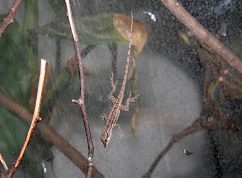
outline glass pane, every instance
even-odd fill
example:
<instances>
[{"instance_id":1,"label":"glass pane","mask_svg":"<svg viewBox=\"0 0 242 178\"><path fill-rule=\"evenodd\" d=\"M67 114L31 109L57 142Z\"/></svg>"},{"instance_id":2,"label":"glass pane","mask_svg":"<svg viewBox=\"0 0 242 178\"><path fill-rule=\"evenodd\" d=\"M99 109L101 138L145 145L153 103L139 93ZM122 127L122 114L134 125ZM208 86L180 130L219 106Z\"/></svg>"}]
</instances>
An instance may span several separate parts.
<instances>
[{"instance_id":1,"label":"glass pane","mask_svg":"<svg viewBox=\"0 0 242 178\"><path fill-rule=\"evenodd\" d=\"M209 31L204 32L200 31L200 35L212 33L199 41L194 30L201 30L202 26L195 26L192 21L187 21L193 28L187 27L180 20L188 17L180 16L176 17L165 0L132 1L124 0L97 1L75 0L71 2L74 20L76 25L83 65L84 78L85 105L92 135L92 140L95 148L93 162L93 177L152 177L238 177L242 176L241 161L241 133L242 79L240 71L241 59L234 65L235 57L230 60L225 56L231 53L242 59L242 2L238 0L208 0L196 1L192 0L168 1L175 2L174 11L179 12L178 8L182 6ZM75 56L75 50L66 10L65 1L51 0L25 0L19 8L13 22L0 38L0 152L9 168L15 161L28 131L35 105L40 69L40 59L47 59L46 80L40 110L41 119L28 147L23 160L14 177L43 177L47 178L84 177L87 169L88 148L82 114L79 106L71 101L80 97L80 83L78 61ZM0 5L0 22L3 22L13 1L9 0L1 0ZM213 43L213 36L226 47L217 51L213 49L219 42ZM4 175L8 173L0 163L0 170ZM133 42L129 49L129 41ZM127 57L130 50L131 58Z\"/></svg>"}]
</instances>

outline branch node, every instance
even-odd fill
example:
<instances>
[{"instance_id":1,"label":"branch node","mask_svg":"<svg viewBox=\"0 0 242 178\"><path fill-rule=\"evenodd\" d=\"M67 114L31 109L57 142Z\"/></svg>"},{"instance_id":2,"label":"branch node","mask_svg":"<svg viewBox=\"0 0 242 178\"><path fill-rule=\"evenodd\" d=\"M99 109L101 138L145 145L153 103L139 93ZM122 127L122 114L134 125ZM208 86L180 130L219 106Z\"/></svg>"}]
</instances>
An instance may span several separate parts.
<instances>
[{"instance_id":1,"label":"branch node","mask_svg":"<svg viewBox=\"0 0 242 178\"><path fill-rule=\"evenodd\" d=\"M83 104L83 100L80 98L77 100L73 99L72 102L80 106Z\"/></svg>"},{"instance_id":2,"label":"branch node","mask_svg":"<svg viewBox=\"0 0 242 178\"><path fill-rule=\"evenodd\" d=\"M93 162L88 162L88 165L89 167L94 165Z\"/></svg>"},{"instance_id":3,"label":"branch node","mask_svg":"<svg viewBox=\"0 0 242 178\"><path fill-rule=\"evenodd\" d=\"M76 58L78 59L79 68L80 88L80 96L78 100L72 100L72 101L80 106L80 110L82 114L83 118L83 122L84 124L87 141L88 147L88 155L90 155L88 158L89 163L88 164L88 170L86 176L87 178L91 178L92 174L92 165L91 167L93 155L94 152L91 131L87 115L84 100L84 77L82 60L80 52L79 44L78 40L78 36L77 34L75 25L74 20L72 16L72 12L69 0L65 0L66 4L67 12L70 26L73 38L73 41L76 54Z\"/></svg>"},{"instance_id":4,"label":"branch node","mask_svg":"<svg viewBox=\"0 0 242 178\"><path fill-rule=\"evenodd\" d=\"M214 121L214 117L208 117L207 121L209 122L213 122Z\"/></svg>"},{"instance_id":5,"label":"branch node","mask_svg":"<svg viewBox=\"0 0 242 178\"><path fill-rule=\"evenodd\" d=\"M14 164L11 168L7 176L8 177L12 177L15 173L17 169L21 163L22 160L25 152L30 141L37 126L37 124L39 120L39 115L41 103L41 100L43 89L45 79L46 65L46 60L42 59L41 58L40 71L39 82L38 87L36 100L34 112L32 119L27 135L18 155L16 160Z\"/></svg>"},{"instance_id":6,"label":"branch node","mask_svg":"<svg viewBox=\"0 0 242 178\"><path fill-rule=\"evenodd\" d=\"M224 78L221 76L219 76L218 80L219 82L223 82Z\"/></svg>"},{"instance_id":7,"label":"branch node","mask_svg":"<svg viewBox=\"0 0 242 178\"><path fill-rule=\"evenodd\" d=\"M9 13L13 13L14 12L14 8L10 7L9 9Z\"/></svg>"}]
</instances>

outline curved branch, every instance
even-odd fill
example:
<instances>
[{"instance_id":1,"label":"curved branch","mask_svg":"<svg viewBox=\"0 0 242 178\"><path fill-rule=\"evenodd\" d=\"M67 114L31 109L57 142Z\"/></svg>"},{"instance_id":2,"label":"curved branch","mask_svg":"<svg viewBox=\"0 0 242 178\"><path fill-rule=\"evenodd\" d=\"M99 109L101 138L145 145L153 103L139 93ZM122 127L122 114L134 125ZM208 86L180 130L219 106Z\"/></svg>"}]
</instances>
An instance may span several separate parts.
<instances>
[{"instance_id":1,"label":"curved branch","mask_svg":"<svg viewBox=\"0 0 242 178\"><path fill-rule=\"evenodd\" d=\"M203 120L203 116L201 116L195 120L191 125L185 128L181 131L178 133L173 135L169 142L162 150L152 163L148 170L142 177L143 178L149 178L158 164L161 160L166 154L173 146L173 145L181 140L185 137L192 134L203 130L204 128L201 124L201 120Z\"/></svg>"}]
</instances>

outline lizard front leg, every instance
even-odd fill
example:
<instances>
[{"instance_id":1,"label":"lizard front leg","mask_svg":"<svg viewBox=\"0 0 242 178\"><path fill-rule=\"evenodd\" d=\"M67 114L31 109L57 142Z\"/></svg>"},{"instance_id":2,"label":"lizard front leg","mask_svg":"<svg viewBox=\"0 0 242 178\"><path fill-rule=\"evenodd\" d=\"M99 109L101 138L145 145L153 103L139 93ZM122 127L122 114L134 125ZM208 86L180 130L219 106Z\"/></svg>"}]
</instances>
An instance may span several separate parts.
<instances>
[{"instance_id":1,"label":"lizard front leg","mask_svg":"<svg viewBox=\"0 0 242 178\"><path fill-rule=\"evenodd\" d=\"M116 99L113 95L116 90L116 88L117 82L115 85L113 80L114 76L112 72L111 79L111 83L112 89L109 95L108 94L108 99L114 104L116 101Z\"/></svg>"},{"instance_id":2,"label":"lizard front leg","mask_svg":"<svg viewBox=\"0 0 242 178\"><path fill-rule=\"evenodd\" d=\"M130 94L125 103L125 105L121 105L120 108L120 110L127 111L129 111L129 105L131 102L135 102L135 98L136 100L138 96L132 97L131 98L131 94Z\"/></svg>"},{"instance_id":3,"label":"lizard front leg","mask_svg":"<svg viewBox=\"0 0 242 178\"><path fill-rule=\"evenodd\" d=\"M106 122L107 122L107 115L106 114L102 114L101 117L102 120Z\"/></svg>"}]
</instances>

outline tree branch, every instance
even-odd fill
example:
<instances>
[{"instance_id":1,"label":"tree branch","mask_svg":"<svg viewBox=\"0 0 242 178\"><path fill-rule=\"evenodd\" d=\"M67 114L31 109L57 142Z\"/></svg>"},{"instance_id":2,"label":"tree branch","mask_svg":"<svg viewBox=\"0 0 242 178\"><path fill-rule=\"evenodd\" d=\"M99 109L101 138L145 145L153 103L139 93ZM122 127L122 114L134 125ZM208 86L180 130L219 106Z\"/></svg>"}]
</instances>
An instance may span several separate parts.
<instances>
[{"instance_id":1,"label":"tree branch","mask_svg":"<svg viewBox=\"0 0 242 178\"><path fill-rule=\"evenodd\" d=\"M94 146L92 141L92 137L89 123L85 105L84 90L84 76L82 60L80 52L78 35L77 34L75 24L72 15L72 11L71 9L69 0L65 0L67 9L67 13L69 20L70 26L72 33L73 37L73 41L77 59L78 59L79 67L80 88L80 98L77 100L73 100L73 102L78 104L79 105L83 120L86 136L88 147L88 171L86 177L89 178L91 177L92 173L93 162Z\"/></svg>"},{"instance_id":2,"label":"tree branch","mask_svg":"<svg viewBox=\"0 0 242 178\"><path fill-rule=\"evenodd\" d=\"M8 172L8 167L1 153L0 154L0 161L2 165L6 172L7 170Z\"/></svg>"},{"instance_id":3,"label":"tree branch","mask_svg":"<svg viewBox=\"0 0 242 178\"><path fill-rule=\"evenodd\" d=\"M87 169L86 165L87 159L66 140L61 136L49 125L45 123L41 122L40 122L37 127L40 131L44 138L45 138L50 142L70 160L85 174L87 173ZM6 109L10 112L14 114L18 117L22 119L29 124L31 123L32 114L19 104L12 99L0 93L0 106L5 108ZM104 176L94 167L93 166L92 176L96 178L103 178Z\"/></svg>"},{"instance_id":4,"label":"tree branch","mask_svg":"<svg viewBox=\"0 0 242 178\"><path fill-rule=\"evenodd\" d=\"M196 121L192 123L193 124L189 126L183 129L183 130L176 134L174 134L168 143L162 150L152 163L148 170L142 177L143 178L149 178L158 164L161 160L166 154L173 146L173 145L181 140L185 137L192 134L200 131L204 129L201 125L202 116L200 116Z\"/></svg>"},{"instance_id":5,"label":"tree branch","mask_svg":"<svg viewBox=\"0 0 242 178\"><path fill-rule=\"evenodd\" d=\"M203 26L192 16L185 9L182 5L175 0L161 0L161 1L179 21L185 25L200 41L201 42L207 45L219 55L223 60L227 62L230 66L241 74L242 74L242 62L231 50L227 48L217 39Z\"/></svg>"},{"instance_id":6,"label":"tree branch","mask_svg":"<svg viewBox=\"0 0 242 178\"><path fill-rule=\"evenodd\" d=\"M22 0L15 0L11 7L9 9L7 17L6 17L0 26L0 38L2 34L6 31L8 27L13 21L13 19L16 14L17 10L20 6L22 2Z\"/></svg>"},{"instance_id":7,"label":"tree branch","mask_svg":"<svg viewBox=\"0 0 242 178\"><path fill-rule=\"evenodd\" d=\"M39 116L41 101L43 88L44 84L46 69L46 60L43 60L42 58L41 63L40 70L40 74L38 88L37 95L34 112L30 126L29 130L26 137L21 149L16 160L14 164L11 168L7 176L5 176L9 178L13 176L20 164L23 158L25 152L29 143L30 142L37 125L38 121L40 121L41 120Z\"/></svg>"}]
</instances>

